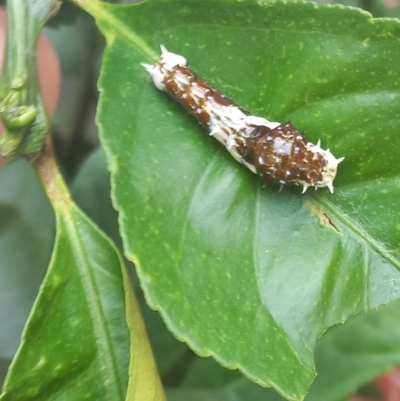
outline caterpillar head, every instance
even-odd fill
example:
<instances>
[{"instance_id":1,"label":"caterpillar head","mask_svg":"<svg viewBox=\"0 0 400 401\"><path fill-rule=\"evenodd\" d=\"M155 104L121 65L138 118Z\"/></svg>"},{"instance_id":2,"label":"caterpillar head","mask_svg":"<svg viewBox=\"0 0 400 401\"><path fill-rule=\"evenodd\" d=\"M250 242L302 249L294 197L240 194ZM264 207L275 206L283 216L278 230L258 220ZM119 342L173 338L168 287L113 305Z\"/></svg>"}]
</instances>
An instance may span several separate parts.
<instances>
[{"instance_id":1,"label":"caterpillar head","mask_svg":"<svg viewBox=\"0 0 400 401\"><path fill-rule=\"evenodd\" d=\"M321 175L321 179L311 184L304 182L300 183L303 185L303 194L309 186L313 186L317 189L320 188L327 187L332 194L334 192L333 181L336 176L338 164L344 160L344 157L336 158L330 151L330 149L324 150L320 147L320 141L318 141L317 146L311 143L307 143L307 149L312 152L322 154L323 158L326 162L326 165L322 169Z\"/></svg>"},{"instance_id":2,"label":"caterpillar head","mask_svg":"<svg viewBox=\"0 0 400 401\"><path fill-rule=\"evenodd\" d=\"M160 45L162 53L161 57L157 63L153 65L142 63L141 64L149 73L156 87L161 90L165 90L164 80L169 71L178 66L187 67L188 63L185 57L173 53L168 51L165 47L166 46Z\"/></svg>"}]
</instances>

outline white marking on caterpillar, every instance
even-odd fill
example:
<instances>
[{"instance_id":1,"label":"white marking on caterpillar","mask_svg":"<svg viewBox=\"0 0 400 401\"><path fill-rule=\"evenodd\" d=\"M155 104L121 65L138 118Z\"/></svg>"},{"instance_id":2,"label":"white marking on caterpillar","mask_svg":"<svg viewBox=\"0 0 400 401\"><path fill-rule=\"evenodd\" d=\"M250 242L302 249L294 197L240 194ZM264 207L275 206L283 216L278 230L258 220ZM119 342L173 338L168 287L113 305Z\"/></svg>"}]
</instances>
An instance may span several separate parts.
<instances>
[{"instance_id":1,"label":"white marking on caterpillar","mask_svg":"<svg viewBox=\"0 0 400 401\"><path fill-rule=\"evenodd\" d=\"M189 69L187 60L182 56L167 51L165 47L161 46L162 54L159 61L155 65L141 64L149 72L156 87L161 90L165 91L177 100L186 108L204 125L209 129L211 135L225 146L234 159L243 164L253 172L263 177L265 184L272 180L281 184L292 183L303 186L303 193L311 186L318 188L327 187L333 194L333 181L336 175L338 165L345 157L336 159L329 150L322 150L319 139L316 145L306 141L305 135L292 126L290 122L284 124L269 121L265 118L251 115L209 85Z\"/></svg>"}]
</instances>

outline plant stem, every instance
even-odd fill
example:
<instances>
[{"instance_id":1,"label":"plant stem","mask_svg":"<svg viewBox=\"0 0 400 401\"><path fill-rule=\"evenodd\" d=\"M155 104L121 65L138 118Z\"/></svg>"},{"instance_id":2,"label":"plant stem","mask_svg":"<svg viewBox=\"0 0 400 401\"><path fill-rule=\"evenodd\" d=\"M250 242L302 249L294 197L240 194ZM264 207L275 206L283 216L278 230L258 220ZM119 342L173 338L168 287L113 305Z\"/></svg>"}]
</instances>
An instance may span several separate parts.
<instances>
[{"instance_id":1,"label":"plant stem","mask_svg":"<svg viewBox=\"0 0 400 401\"><path fill-rule=\"evenodd\" d=\"M33 160L33 164L38 174L47 195L55 211L56 209L63 208L69 208L72 202L69 191L62 177L55 159L51 141L51 136L47 135L44 148L39 157Z\"/></svg>"},{"instance_id":2,"label":"plant stem","mask_svg":"<svg viewBox=\"0 0 400 401\"><path fill-rule=\"evenodd\" d=\"M24 52L25 48L25 35L24 22L26 19L26 9L22 0L9 1L9 5L7 11L8 27L9 33L7 36L7 53L13 53L8 55L7 60L10 64L7 66L9 74L12 70L14 77L18 77L24 81L27 77L27 72L25 68Z\"/></svg>"}]
</instances>

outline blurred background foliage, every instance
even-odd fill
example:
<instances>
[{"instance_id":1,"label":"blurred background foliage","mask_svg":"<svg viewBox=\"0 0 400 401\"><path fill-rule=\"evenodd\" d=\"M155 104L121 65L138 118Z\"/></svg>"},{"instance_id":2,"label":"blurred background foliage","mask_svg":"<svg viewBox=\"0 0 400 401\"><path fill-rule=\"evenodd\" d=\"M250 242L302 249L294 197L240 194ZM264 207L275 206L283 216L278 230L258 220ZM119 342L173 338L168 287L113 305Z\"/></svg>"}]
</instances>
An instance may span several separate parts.
<instances>
[{"instance_id":1,"label":"blurred background foliage","mask_svg":"<svg viewBox=\"0 0 400 401\"><path fill-rule=\"evenodd\" d=\"M121 248L121 239L118 232L117 214L111 207L109 176L98 140L97 129L94 121L98 96L96 85L100 70L105 42L96 27L92 18L68 2L63 2L60 11L48 24L44 32L54 47L60 60L62 75L61 92L57 111L52 122L54 145L60 167L77 203L113 240ZM26 161L16 159L10 162L0 170L0 189L0 202L0 385L4 379L8 365L17 349L23 327L33 303L49 262L54 238L54 217L50 206L31 167ZM162 380L167 389L167 396L170 401L187 400L196 401L231 400L256 401L260 400L275 401L283 399L272 390L266 390L250 382L237 371L229 371L221 367L210 358L198 358L186 345L175 340L166 328L158 314L147 307L132 265L126 261L141 308ZM359 386L369 380L368 374L362 375L362 365L369 362L356 356L359 351L378 355L383 349L371 350L371 344L386 327L393 327L397 323L396 329L400 333L400 314L397 303L370 313L367 321L363 316L356 316L343 325L329 329L317 346L316 358L318 377L306 399L310 401L337 400L348 399L344 393L357 390L371 399L383 399L379 391L370 384ZM376 17L400 18L400 0L343 0L340 4L362 8ZM388 345L383 352L386 358L381 364L376 358L372 361L376 366L376 376L400 362L400 343L392 340L390 336L379 343ZM344 387L337 383L345 379L346 375L354 380ZM371 333L370 343L356 330ZM352 342L343 342L343 348L338 339L352 337ZM353 378L355 369L359 372L358 378ZM131 3L128 1L113 1L113 3ZM335 360L341 352L340 361ZM316 3L331 3L322 0ZM333 341L334 346L326 346Z\"/></svg>"}]
</instances>

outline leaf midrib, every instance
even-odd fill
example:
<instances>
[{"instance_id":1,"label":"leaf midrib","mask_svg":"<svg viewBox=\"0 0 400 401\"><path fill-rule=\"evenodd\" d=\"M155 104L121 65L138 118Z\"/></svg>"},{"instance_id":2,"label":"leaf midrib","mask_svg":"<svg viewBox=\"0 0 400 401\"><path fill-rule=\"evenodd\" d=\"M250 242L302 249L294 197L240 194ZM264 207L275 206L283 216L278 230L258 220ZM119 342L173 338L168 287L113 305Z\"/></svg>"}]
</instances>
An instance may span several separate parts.
<instances>
[{"instance_id":1,"label":"leaf midrib","mask_svg":"<svg viewBox=\"0 0 400 401\"><path fill-rule=\"evenodd\" d=\"M100 369L102 373L103 383L103 389L110 394L108 398L116 401L124 399L121 388L116 360L113 350L112 342L107 328L105 315L100 300L100 292L96 284L96 280L93 276L91 263L89 261L89 257L84 245L82 239L76 226L76 213L82 220L87 220L84 215L73 203L67 213L60 214L59 216L63 221L69 236L73 255L77 262L78 270L82 283L87 304L89 308L97 346L100 351L98 354L100 362L105 367Z\"/></svg>"}]
</instances>

